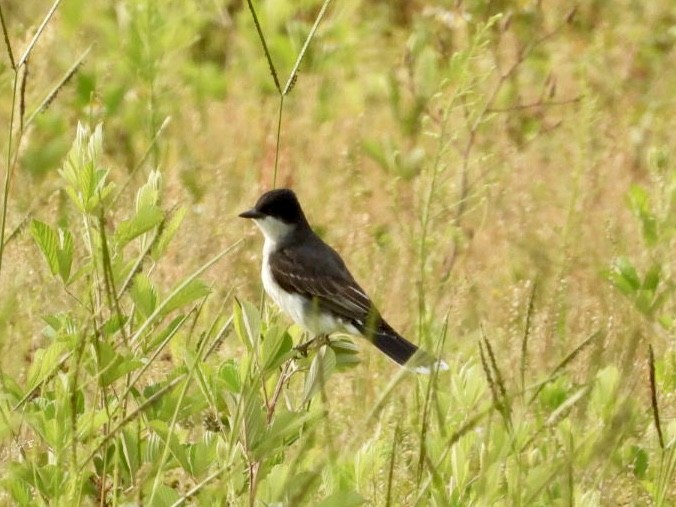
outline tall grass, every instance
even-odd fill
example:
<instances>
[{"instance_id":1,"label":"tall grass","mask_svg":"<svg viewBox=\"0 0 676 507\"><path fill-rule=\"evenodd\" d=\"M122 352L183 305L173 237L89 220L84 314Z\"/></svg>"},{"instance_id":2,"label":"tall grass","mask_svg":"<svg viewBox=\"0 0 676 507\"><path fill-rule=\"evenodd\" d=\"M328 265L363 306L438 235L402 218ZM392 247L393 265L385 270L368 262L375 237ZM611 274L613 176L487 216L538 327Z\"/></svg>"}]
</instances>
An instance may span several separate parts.
<instances>
[{"instance_id":1,"label":"tall grass","mask_svg":"<svg viewBox=\"0 0 676 507\"><path fill-rule=\"evenodd\" d=\"M676 176L669 112L673 73L664 72L675 42L661 28L669 19L666 4L643 9L553 5L546 9L518 4L441 6L271 2L165 5L135 0L111 8L103 2L84 4L52 2L37 19L21 2L2 3L0 15L8 64L0 68L0 122L8 126L0 242L1 434L2 501L7 504L280 505L529 505L672 504L676 496L676 427L672 405L675 387L673 248ZM340 251L387 316L405 335L446 359L451 370L421 377L391 365L366 345L340 335L301 354L295 346L308 338L271 305L251 304L258 294L259 238L235 217L264 188L279 186L282 176L296 186L314 225ZM629 52L626 35L646 40ZM280 68L292 69L282 84Z\"/></svg>"}]
</instances>

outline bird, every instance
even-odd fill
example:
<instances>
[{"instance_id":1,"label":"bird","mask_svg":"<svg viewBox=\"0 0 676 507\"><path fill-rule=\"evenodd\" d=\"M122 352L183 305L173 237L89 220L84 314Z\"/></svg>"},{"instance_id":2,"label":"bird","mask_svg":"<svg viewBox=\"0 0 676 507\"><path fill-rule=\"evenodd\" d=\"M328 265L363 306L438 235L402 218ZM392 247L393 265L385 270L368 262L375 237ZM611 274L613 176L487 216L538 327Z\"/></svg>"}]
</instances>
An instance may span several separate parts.
<instances>
[{"instance_id":1,"label":"bird","mask_svg":"<svg viewBox=\"0 0 676 507\"><path fill-rule=\"evenodd\" d=\"M279 188L263 193L252 208L239 214L239 217L253 220L264 236L261 276L264 289L277 306L295 322L317 338L326 338L333 333L345 333L365 338L388 357L398 364L418 373L431 373L434 369L447 370L448 366L445 362L422 350L399 334L382 316L372 301L355 279L338 253L313 231L294 191L288 188Z\"/></svg>"}]
</instances>

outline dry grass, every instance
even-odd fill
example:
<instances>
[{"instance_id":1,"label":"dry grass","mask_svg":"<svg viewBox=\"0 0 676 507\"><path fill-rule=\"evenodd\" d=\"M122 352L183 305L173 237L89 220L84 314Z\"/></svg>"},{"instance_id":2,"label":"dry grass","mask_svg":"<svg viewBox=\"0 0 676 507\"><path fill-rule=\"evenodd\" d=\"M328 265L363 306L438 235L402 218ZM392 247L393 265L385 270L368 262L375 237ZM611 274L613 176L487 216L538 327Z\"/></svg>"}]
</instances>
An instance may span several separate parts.
<instances>
[{"instance_id":1,"label":"dry grass","mask_svg":"<svg viewBox=\"0 0 676 507\"><path fill-rule=\"evenodd\" d=\"M670 155L668 171L673 175L676 69L674 65L674 10L668 2L581 5L568 23L566 2L540 8L505 2L505 16L493 27L461 79L450 71L450 58L468 48L485 13L477 5L445 9L413 1L404 24L395 23L396 7L366 3L332 6L291 94L285 100L281 132L278 183L295 188L312 223L342 255L393 325L414 341L436 339L448 314L448 336L443 354L456 373L466 364L479 365L480 327L488 337L508 391L519 392L524 325L533 283L537 283L529 333L526 386L541 380L592 332L601 334L565 371L570 385L591 381L604 366L617 365L624 380L615 395L647 417L638 434L624 434L615 414L619 437L644 448L654 448L646 357L649 342L654 346L662 388L674 390L673 361L673 332L642 313L604 277L614 258L628 256L641 274L658 259L667 284L673 283L673 209L657 248L641 240L641 224L629 209L627 193L633 183L647 188L655 206L673 206L673 196L662 190L669 176L658 174L648 161L657 148ZM119 187L147 150L162 120L172 118L147 160L131 179L131 188L137 188L155 165L164 175L163 206L188 205L185 222L153 279L166 289L242 236L247 238L235 253L205 276L217 295L204 311L211 318L227 293L256 302L260 299L259 269L261 237L236 215L273 183L278 103L246 6L189 3L184 18L162 6L153 8L159 24L148 29L149 47L136 43L127 14L145 2L109 6L94 0L80 19L64 4L31 58L26 102L34 105L90 43L96 43L82 70L23 138L8 205L8 235L29 215L51 223L69 220L65 198L53 190L60 185L56 169L79 121L105 122L105 161ZM37 348L44 346L42 315L67 310L73 303L54 282L25 229L8 242L0 275L0 329L3 373L21 382ZM370 347L361 347L362 365L331 379L328 405L335 449L353 443L355 412L372 407L397 371ZM373 428L359 430L364 442L376 442L378 479L357 490L375 505L384 505L390 462L386 457L396 424L417 428L417 418L400 422L401 415L422 407L421 391L415 379L405 379ZM601 455L624 445L610 440L583 460L590 469L574 470L577 500L587 491L603 492L600 504L645 503L645 493L636 475L614 473ZM263 30L268 30L273 53L287 73L302 38L296 36L290 49L283 41L296 22L311 24L319 6L292 7L287 1L260 5ZM23 48L50 2L9 2L3 8L13 48ZM418 437L406 431L398 445L392 483L408 480L418 458ZM382 143L385 156L402 159L417 149L422 155L413 173L382 165L364 147L369 143ZM426 85L439 95L426 96L419 132L408 132L403 117ZM445 143L430 203L426 244L421 246L426 203L439 142ZM528 42L549 34L502 83L498 68L508 70ZM134 192L126 192L108 219L115 224L133 203ZM441 141L426 134L438 133L449 96L464 93L448 111L448 126ZM664 427L673 422L673 391L661 393ZM3 54L0 81L2 98L11 95L10 72ZM242 353L231 335L218 352L223 359ZM412 505L418 492L399 487L397 504ZM0 99L0 124L9 126L10 102ZM473 135L470 121L485 105L490 110ZM195 55L201 44L215 46L216 56ZM155 77L142 77L146 57L155 65ZM41 151L50 149L38 171L31 163ZM673 289L662 313L675 315ZM96 84L88 101L83 95L90 79ZM463 192L460 175L465 166L469 187ZM487 474L477 484L478 497L490 479ZM464 192L464 213L457 217L458 199ZM424 68L422 47L434 55ZM517 428L527 416L517 413ZM447 395L443 376L438 389ZM439 279L450 265L450 277Z\"/></svg>"}]
</instances>

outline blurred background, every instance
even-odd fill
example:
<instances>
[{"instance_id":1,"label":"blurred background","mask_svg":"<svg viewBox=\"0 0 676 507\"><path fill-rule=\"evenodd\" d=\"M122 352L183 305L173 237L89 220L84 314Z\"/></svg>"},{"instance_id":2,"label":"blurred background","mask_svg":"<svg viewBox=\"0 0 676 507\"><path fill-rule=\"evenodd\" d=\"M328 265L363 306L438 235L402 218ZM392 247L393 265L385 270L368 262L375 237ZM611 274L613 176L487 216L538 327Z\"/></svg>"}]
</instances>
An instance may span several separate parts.
<instances>
[{"instance_id":1,"label":"blurred background","mask_svg":"<svg viewBox=\"0 0 676 507\"><path fill-rule=\"evenodd\" d=\"M65 308L66 303L24 226L31 217L51 223L68 223L67 198L60 189L58 171L74 138L77 123L103 124L106 165L117 188L130 187L106 220L121 221L152 168L163 174L162 203L165 208L187 206L187 217L154 277L165 288L243 236L248 240L206 275L213 291L259 302L262 288L258 274L262 241L254 227L236 216L272 185L294 187L315 230L338 250L392 325L413 341L433 346L447 322L443 356L457 366L477 362L480 329L489 337L509 383L518 381L524 329L529 333L529 377L548 371L593 333L599 336L556 388L563 392L612 363L622 372L622 395L636 398L635 414L649 412L646 360L648 342L656 348L658 380L664 391L664 417L673 420L676 382L674 274L676 217L676 97L676 5L668 1L593 0L576 5L565 1L357 1L332 3L303 61L293 90L284 100L277 154L280 99L246 1L64 0L38 42L26 67L25 106L27 118L59 87L49 106L30 120L18 150L7 203L6 248L0 280L0 342L3 371L19 378L44 340L40 315ZM268 0L254 2L271 56L283 87L322 4L317 0ZM335 396L349 406L335 413L337 421L350 421L350 406L373 403L395 368L370 347L362 347L362 364L334 381ZM15 61L26 48L52 1L3 0L2 10ZM10 126L13 73L4 42L0 60L0 125ZM622 492L640 498L639 477L618 471ZM87 50L87 54L66 84L58 85ZM237 350L226 343L220 353L226 358ZM6 161L8 127L0 137ZM553 390L551 404L555 408L560 391Z\"/></svg>"},{"instance_id":2,"label":"blurred background","mask_svg":"<svg viewBox=\"0 0 676 507\"><path fill-rule=\"evenodd\" d=\"M602 277L615 256L628 255L643 267L651 263L627 197L633 184L658 192L665 169L672 169L676 74L673 64L676 14L670 2L589 2L574 8L567 2L349 2L332 5L302 65L295 86L283 105L277 185L294 187L318 231L344 255L357 276L402 332L414 332L419 310L419 283L425 283L427 317L440 321L450 311L451 350L463 349L481 321L495 333L507 353L533 281L538 280L536 325L543 329L536 346L556 350L593 325L609 328L607 354L620 354L635 322L625 300ZM25 93L26 115L30 115L89 47L90 52L44 113L36 116L23 139L11 187L7 224L9 234L29 215L64 221L57 172L73 139L77 122L104 125L104 150L113 181L136 188L146 180L149 169L158 168L164 177L163 203L190 205L186 222L171 250L175 261L161 266L164 276L186 271L245 234L253 240L213 275L214 288L257 296L260 238L235 215L273 185L279 99L247 5L239 1L115 2L69 0L60 6L30 58ZM28 235L18 233L8 245L3 279L2 334L23 346L34 334L32 320L12 316L27 287L42 287L20 306L28 312L42 308L50 291ZM318 1L279 1L261 2L257 8L271 54L283 85L321 5ZM3 13L16 55L26 46L51 5L50 1L3 1ZM0 63L0 123L10 125L12 75L5 50Z\"/></svg>"}]
</instances>

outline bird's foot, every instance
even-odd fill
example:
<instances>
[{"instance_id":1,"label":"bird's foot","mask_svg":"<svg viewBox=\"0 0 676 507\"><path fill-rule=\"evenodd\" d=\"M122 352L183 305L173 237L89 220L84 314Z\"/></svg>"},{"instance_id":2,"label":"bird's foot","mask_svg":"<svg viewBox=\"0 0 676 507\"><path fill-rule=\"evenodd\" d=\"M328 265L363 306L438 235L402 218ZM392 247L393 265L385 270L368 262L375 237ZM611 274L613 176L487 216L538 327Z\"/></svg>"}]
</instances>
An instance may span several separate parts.
<instances>
[{"instance_id":1,"label":"bird's foot","mask_svg":"<svg viewBox=\"0 0 676 507\"><path fill-rule=\"evenodd\" d=\"M307 357L308 353L308 350L310 347L314 342L316 338L314 338L305 342L294 347L294 350L304 357Z\"/></svg>"},{"instance_id":2,"label":"bird's foot","mask_svg":"<svg viewBox=\"0 0 676 507\"><path fill-rule=\"evenodd\" d=\"M318 348L325 344L329 344L330 342L328 335L322 334L323 335L318 335L311 339L305 342L294 347L294 350L298 352L302 357L307 357L310 348Z\"/></svg>"}]
</instances>

